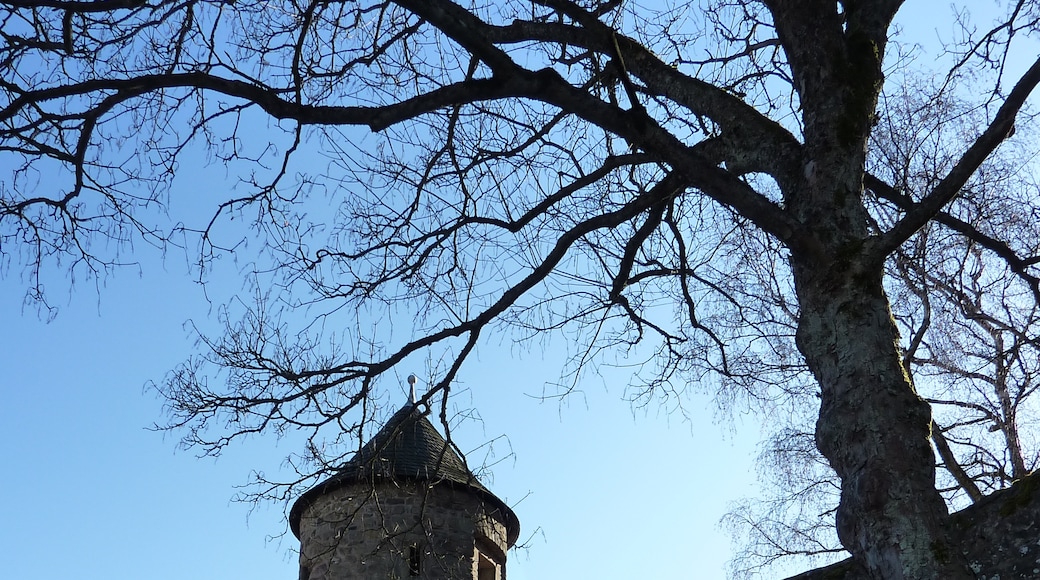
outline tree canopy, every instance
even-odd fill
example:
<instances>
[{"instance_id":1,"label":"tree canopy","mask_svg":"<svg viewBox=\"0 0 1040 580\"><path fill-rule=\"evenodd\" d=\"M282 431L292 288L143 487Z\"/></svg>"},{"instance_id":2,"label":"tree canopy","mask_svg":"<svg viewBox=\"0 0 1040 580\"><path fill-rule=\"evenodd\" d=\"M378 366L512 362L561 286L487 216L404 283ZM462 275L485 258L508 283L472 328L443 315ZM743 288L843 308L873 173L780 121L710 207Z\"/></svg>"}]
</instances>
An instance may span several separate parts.
<instances>
[{"instance_id":1,"label":"tree canopy","mask_svg":"<svg viewBox=\"0 0 1040 580\"><path fill-rule=\"evenodd\" d=\"M132 259L133 243L186 247L201 278L225 256L242 260L256 299L159 386L186 441L211 454L249 434L298 430L309 437L298 481L263 485L259 494L283 497L354 450L383 376L416 357L436 361L423 402L438 404L444 419L452 383L476 346L502 332L525 344L556 331L575 344L570 373L618 352L642 362L635 397L649 401L695 384L715 384L727 397L788 412L777 464L801 467L780 488L834 512L834 546L797 521L767 521L751 509L744 520L763 537L809 538L814 551L848 550L855 577L958 579L977 575L948 512L1024 477L1035 467L1036 314L1040 301L1040 239L1033 122L1025 106L1040 79L1040 58L1017 70L1010 58L1021 40L1036 36L1040 6L1024 0L999 5L1000 21L979 29L961 12L962 37L947 47L949 68L934 72L914 61L914 46L892 41L899 0L708 0L685 3L547 0L468 4L437 0L386 2L206 2L194 0L5 0L0 28L0 156L0 248L6 268L24 268L30 299L47 306L43 275L54 266L95 277ZM164 220L171 184L201 162L222 164L237 181L199 193L198 210ZM363 326L404 311L415 320L399 332ZM294 329L281 315L305 312L310 322Z\"/></svg>"}]
</instances>

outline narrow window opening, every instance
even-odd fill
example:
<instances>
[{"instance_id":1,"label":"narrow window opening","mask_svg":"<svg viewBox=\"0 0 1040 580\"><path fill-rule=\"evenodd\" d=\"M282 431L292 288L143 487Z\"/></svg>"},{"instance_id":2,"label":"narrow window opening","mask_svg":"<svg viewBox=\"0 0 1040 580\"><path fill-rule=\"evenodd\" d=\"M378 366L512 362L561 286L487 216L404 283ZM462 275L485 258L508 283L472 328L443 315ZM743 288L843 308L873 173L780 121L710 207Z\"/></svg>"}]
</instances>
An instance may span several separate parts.
<instances>
[{"instance_id":1,"label":"narrow window opening","mask_svg":"<svg viewBox=\"0 0 1040 580\"><path fill-rule=\"evenodd\" d=\"M413 544L409 546L408 553L408 558L409 574L412 576L419 576L421 573L421 564L422 566L421 557L421 550L418 544Z\"/></svg>"},{"instance_id":2,"label":"narrow window opening","mask_svg":"<svg viewBox=\"0 0 1040 580\"><path fill-rule=\"evenodd\" d=\"M498 565L489 559L482 553L478 553L477 580L498 580Z\"/></svg>"}]
</instances>

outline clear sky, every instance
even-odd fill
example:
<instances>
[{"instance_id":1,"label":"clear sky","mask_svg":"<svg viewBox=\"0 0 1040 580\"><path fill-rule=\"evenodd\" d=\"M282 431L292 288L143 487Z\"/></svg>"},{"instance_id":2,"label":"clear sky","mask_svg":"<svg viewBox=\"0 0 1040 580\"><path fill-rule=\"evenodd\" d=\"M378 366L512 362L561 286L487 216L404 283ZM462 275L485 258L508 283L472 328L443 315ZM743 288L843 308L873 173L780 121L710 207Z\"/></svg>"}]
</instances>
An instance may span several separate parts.
<instances>
[{"instance_id":1,"label":"clear sky","mask_svg":"<svg viewBox=\"0 0 1040 580\"><path fill-rule=\"evenodd\" d=\"M266 540L286 531L282 505L266 505L253 512L229 499L254 469L275 473L291 444L266 438L235 447L218 460L196 458L191 452L177 451L176 438L146 429L162 417L161 401L144 387L194 350L184 318L205 318L208 306L183 271L155 263L140 277L130 271L117 273L99 293L80 287L49 325L19 307L21 290L13 280L5 280L0 292L0 316L4 328L0 358L4 417L0 425L3 500L0 510L0 578L148 579L237 578L284 580L296 578L295 537ZM691 567L719 579L729 552L728 537L715 525L730 501L753 492L750 460L755 437L722 437L729 429L713 423L710 401L694 398L687 402L692 422L653 406L646 415L620 400L622 385L591 381L563 405L534 399L558 369L540 359L515 359L505 349L484 349L459 386L484 419L461 426L453 435L464 450L505 434L510 440L494 444L498 457L514 454L495 466L489 487L517 511L529 549L512 553L508 573L512 580L573 577L690 578Z\"/></svg>"},{"instance_id":2,"label":"clear sky","mask_svg":"<svg viewBox=\"0 0 1040 580\"><path fill-rule=\"evenodd\" d=\"M0 523L0 578L104 580L127 578L155 580L212 579L292 580L296 578L296 539L286 532L284 505L264 505L255 510L230 500L255 469L277 474L292 442L263 438L235 446L219 459L197 458L192 451L178 450L176 436L148 430L153 422L163 422L162 401L145 387L197 350L185 320L211 325L213 309L176 254L161 260L153 251L141 248L142 274L130 267L105 278L99 290L81 281L70 294L58 282L52 295L61 312L50 324L22 305L24 286L16 268L0 272L0 395L4 417L0 424ZM731 550L727 534L716 525L730 502L755 493L754 456L760 429L753 418L738 419L736 434L729 423L717 421L709 396L693 395L683 401L690 420L659 405L633 410L622 398L626 376L594 377L582 384L582 392L561 403L538 401L544 383L558 377L559 365L553 352L511 353L508 340L501 346L485 346L461 376L462 399L478 410L484 421L466 423L453 434L464 451L505 434L510 445L496 444L498 454L513 453L493 468L489 488L512 506L520 519L526 549L510 554L510 580L569 578L722 578ZM909 27L928 29L930 0L919 0L903 18ZM235 292L233 274L217 284Z\"/></svg>"}]
</instances>

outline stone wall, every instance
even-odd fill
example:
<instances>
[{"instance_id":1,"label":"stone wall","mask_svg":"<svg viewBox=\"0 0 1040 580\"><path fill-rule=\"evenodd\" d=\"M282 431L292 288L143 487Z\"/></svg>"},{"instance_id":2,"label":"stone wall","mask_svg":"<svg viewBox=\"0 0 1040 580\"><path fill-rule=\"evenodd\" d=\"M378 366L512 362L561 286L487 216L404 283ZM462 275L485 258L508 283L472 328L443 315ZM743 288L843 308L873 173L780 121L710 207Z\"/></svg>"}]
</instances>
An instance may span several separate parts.
<instances>
[{"instance_id":1,"label":"stone wall","mask_svg":"<svg viewBox=\"0 0 1040 580\"><path fill-rule=\"evenodd\" d=\"M978 580L1019 580L1040 578L1040 471L1018 480L1009 488L995 492L973 505L950 516L953 544L961 549ZM850 558L841 562L794 576L787 580L869 580L868 575Z\"/></svg>"},{"instance_id":2,"label":"stone wall","mask_svg":"<svg viewBox=\"0 0 1040 580\"><path fill-rule=\"evenodd\" d=\"M427 484L422 482L382 482L347 485L324 495L302 513L299 526L301 545L301 580L380 580L384 579L471 580L477 578L477 550L498 565L500 580L505 580L506 527L496 513L488 513L480 497L466 488Z\"/></svg>"}]
</instances>

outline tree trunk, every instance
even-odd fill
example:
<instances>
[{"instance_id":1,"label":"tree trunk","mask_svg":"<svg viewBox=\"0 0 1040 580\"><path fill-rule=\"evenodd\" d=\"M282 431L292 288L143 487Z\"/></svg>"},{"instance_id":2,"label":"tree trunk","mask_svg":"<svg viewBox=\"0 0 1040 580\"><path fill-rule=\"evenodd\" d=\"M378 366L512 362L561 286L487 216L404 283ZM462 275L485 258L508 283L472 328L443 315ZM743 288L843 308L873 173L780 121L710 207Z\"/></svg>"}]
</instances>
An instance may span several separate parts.
<instances>
[{"instance_id":1,"label":"tree trunk","mask_svg":"<svg viewBox=\"0 0 1040 580\"><path fill-rule=\"evenodd\" d=\"M882 284L881 264L866 266L849 256L847 244L821 254L834 257L827 266L812 258L791 256L801 308L796 342L821 386L821 408L816 431L817 444L842 480L842 495L836 518L839 538L871 578L890 580L949 580L974 577L957 551L951 550L946 528L948 516L945 504L934 486L935 468L929 439L931 419L929 406L916 395L900 361L898 334Z\"/></svg>"},{"instance_id":2,"label":"tree trunk","mask_svg":"<svg viewBox=\"0 0 1040 580\"><path fill-rule=\"evenodd\" d=\"M826 0L767 0L801 101L804 143L802 174L781 184L787 209L803 225L802 236L792 248L791 260L800 310L796 342L820 386L821 408L816 431L816 444L842 480L842 495L836 516L839 539L871 577L880 580L956 580L974 578L958 554L951 553L945 527L948 514L934 483L935 469L929 438L931 419L929 406L916 394L901 362L898 334L883 287L883 258L869 252L868 214L862 202L867 146L884 77L882 67L889 26L900 2L862 3L844 2L841 14Z\"/></svg>"},{"instance_id":3,"label":"tree trunk","mask_svg":"<svg viewBox=\"0 0 1040 580\"><path fill-rule=\"evenodd\" d=\"M1010 488L993 493L977 503L950 516L948 526L954 547L969 564L971 571L980 578L996 578L1009 579L1040 578L1040 544L1037 540L1040 535L1040 474L1033 474L1018 481ZM869 580L870 576L853 558L795 576L787 580Z\"/></svg>"}]
</instances>

